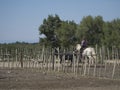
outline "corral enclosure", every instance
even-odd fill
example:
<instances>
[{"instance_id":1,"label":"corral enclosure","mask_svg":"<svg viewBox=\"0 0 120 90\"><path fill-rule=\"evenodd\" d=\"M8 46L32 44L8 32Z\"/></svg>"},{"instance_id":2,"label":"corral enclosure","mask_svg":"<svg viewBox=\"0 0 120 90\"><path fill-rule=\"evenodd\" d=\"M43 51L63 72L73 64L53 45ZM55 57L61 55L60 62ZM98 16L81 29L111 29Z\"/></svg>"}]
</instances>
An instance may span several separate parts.
<instances>
[{"instance_id":1,"label":"corral enclosure","mask_svg":"<svg viewBox=\"0 0 120 90\"><path fill-rule=\"evenodd\" d=\"M0 68L34 68L45 71L45 72L49 72L53 71L65 73L73 74L76 76L80 76L95 77L113 79L120 79L120 53L119 49L114 47L110 49L104 47L98 48L96 45L96 61L94 64L86 63L79 63L79 58L76 58L73 52L73 61L71 66L69 61L64 60L64 54L63 55L63 61L60 65L60 58L55 56L54 49L50 49L46 48L43 47L42 49L38 48L30 49L25 48L13 49L12 50L5 48L7 49L2 49L1 47L0 54ZM69 51L70 50L64 50L64 53L65 53ZM78 55L79 57L79 54Z\"/></svg>"},{"instance_id":2,"label":"corral enclosure","mask_svg":"<svg viewBox=\"0 0 120 90\"><path fill-rule=\"evenodd\" d=\"M8 48L4 49L1 48L0 53L0 90L114 90L119 90L120 88L120 59L119 55L120 55L119 49L115 48L109 49L104 48L106 47L98 48L96 46L96 63L92 64L88 63L79 62L79 58L76 58L73 52L73 61L71 66L69 61L65 61L65 56L64 54L70 50L64 50L63 55L63 61L60 65L60 60L59 56L57 57L54 52L54 49L50 49L46 48L43 47L42 49L38 48L30 49L25 48L7 49Z\"/></svg>"}]
</instances>

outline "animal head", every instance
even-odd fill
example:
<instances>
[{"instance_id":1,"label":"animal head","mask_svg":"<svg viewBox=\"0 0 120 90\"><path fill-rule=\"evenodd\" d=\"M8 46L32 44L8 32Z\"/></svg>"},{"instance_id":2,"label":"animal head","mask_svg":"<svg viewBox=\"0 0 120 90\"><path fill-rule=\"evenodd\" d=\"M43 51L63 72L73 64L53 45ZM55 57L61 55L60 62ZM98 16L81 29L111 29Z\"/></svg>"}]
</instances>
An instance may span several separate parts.
<instances>
[{"instance_id":1,"label":"animal head","mask_svg":"<svg viewBox=\"0 0 120 90\"><path fill-rule=\"evenodd\" d=\"M81 47L81 45L79 44L76 45L76 50L79 51L80 51Z\"/></svg>"}]
</instances>

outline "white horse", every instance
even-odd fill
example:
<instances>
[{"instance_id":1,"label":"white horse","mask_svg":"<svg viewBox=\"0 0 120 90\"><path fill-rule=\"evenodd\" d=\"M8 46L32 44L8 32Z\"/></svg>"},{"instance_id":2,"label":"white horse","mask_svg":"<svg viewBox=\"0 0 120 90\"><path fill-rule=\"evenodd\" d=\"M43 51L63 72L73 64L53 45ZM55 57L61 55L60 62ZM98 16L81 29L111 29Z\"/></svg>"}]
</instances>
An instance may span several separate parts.
<instances>
[{"instance_id":1,"label":"white horse","mask_svg":"<svg viewBox=\"0 0 120 90\"><path fill-rule=\"evenodd\" d=\"M89 64L93 64L96 63L96 56L95 49L92 47L87 47L87 48L83 50L82 57L84 57L85 58L85 62L88 62L86 60L88 60ZM78 44L76 46L76 50L80 52L81 46L82 45ZM82 58L82 59L83 59L84 58Z\"/></svg>"}]
</instances>

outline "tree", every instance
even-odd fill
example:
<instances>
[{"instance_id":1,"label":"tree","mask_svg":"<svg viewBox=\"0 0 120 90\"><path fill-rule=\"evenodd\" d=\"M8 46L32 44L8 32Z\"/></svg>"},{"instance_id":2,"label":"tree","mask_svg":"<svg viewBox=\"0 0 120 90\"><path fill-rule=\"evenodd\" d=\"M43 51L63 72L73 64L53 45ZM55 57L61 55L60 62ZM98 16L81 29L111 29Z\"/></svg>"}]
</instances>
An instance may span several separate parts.
<instances>
[{"instance_id":1,"label":"tree","mask_svg":"<svg viewBox=\"0 0 120 90\"><path fill-rule=\"evenodd\" d=\"M40 42L44 43L44 45L51 45L55 47L57 46L68 47L72 45L75 45L76 43L80 43L80 42L82 39L82 37L86 37L87 41L88 41L88 45L89 45L93 46L97 44L97 45L102 46L100 45L105 45L109 47L114 46L120 47L120 19L114 19L113 21L109 22L105 22L101 16L97 16L95 17L89 16L83 17L82 21L78 24L77 24L73 21L64 21L60 20L59 16L57 15L54 16L50 15L49 14L48 18L43 20L43 24L41 24L39 28L40 34L40 35L43 34L46 36L44 38L40 38Z\"/></svg>"},{"instance_id":2,"label":"tree","mask_svg":"<svg viewBox=\"0 0 120 90\"><path fill-rule=\"evenodd\" d=\"M53 45L53 43L51 43L55 35L55 31L61 26L61 21L58 15L52 16L53 15L49 15L48 18L43 20L43 24L41 25L40 25L39 29L40 35L43 34L47 37L45 38L44 39L46 40L43 40L43 37L40 41L42 40L43 41L47 41L47 43Z\"/></svg>"},{"instance_id":3,"label":"tree","mask_svg":"<svg viewBox=\"0 0 120 90\"><path fill-rule=\"evenodd\" d=\"M116 19L110 22L106 22L104 25L104 37L102 41L104 45L105 45L109 47L116 46L120 48L120 19Z\"/></svg>"},{"instance_id":4,"label":"tree","mask_svg":"<svg viewBox=\"0 0 120 90\"><path fill-rule=\"evenodd\" d=\"M75 36L75 34L77 27L76 23L73 21L62 21L61 26L56 32L56 34L59 39L61 46L65 47L69 47L70 45L74 44Z\"/></svg>"},{"instance_id":5,"label":"tree","mask_svg":"<svg viewBox=\"0 0 120 90\"><path fill-rule=\"evenodd\" d=\"M88 39L88 44L93 45L97 44L100 45L101 43L101 38L102 38L104 33L103 32L103 26L104 22L101 16L98 16L94 18L91 16L86 16L88 17L84 17L78 27L78 30L76 35L78 39L79 37L81 41L82 37L86 37L87 41Z\"/></svg>"}]
</instances>

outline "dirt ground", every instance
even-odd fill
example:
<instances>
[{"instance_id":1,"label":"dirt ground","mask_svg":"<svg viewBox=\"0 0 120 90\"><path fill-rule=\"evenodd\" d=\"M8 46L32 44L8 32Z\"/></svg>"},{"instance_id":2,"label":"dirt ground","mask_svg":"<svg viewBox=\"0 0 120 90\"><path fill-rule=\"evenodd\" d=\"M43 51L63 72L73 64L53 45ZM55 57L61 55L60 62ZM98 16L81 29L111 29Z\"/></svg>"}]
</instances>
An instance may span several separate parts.
<instances>
[{"instance_id":1,"label":"dirt ground","mask_svg":"<svg viewBox=\"0 0 120 90\"><path fill-rule=\"evenodd\" d=\"M0 68L0 90L120 90L120 80L114 80L102 79L94 78L80 77L82 76L75 77L75 76L71 74L55 73L54 72L50 73L38 70L39 69L19 69L21 68L15 69L7 69Z\"/></svg>"}]
</instances>

